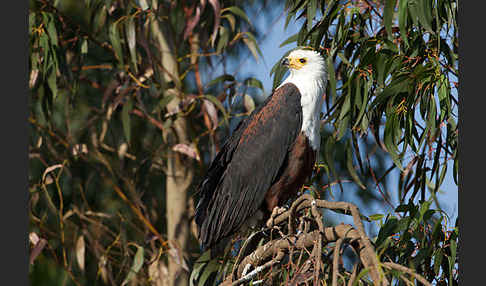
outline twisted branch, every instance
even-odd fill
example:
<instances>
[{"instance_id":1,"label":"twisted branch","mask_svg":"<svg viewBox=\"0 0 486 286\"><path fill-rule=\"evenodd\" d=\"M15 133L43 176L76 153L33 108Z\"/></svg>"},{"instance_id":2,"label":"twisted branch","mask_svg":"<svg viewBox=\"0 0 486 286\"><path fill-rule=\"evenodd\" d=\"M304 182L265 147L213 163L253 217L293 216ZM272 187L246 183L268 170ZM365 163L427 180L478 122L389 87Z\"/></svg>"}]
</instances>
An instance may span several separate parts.
<instances>
[{"instance_id":1,"label":"twisted branch","mask_svg":"<svg viewBox=\"0 0 486 286\"><path fill-rule=\"evenodd\" d=\"M280 235L258 247L252 252L236 261L232 275L233 281L231 285L241 285L262 274L271 267L282 263L287 257L291 264L295 252L298 256L298 266L304 252L308 258L306 263L312 261L313 267L305 267L301 277L313 277L314 283L319 282L319 275L323 275L324 265L322 261L323 247L330 243L335 242L332 264L332 274L323 276L332 278L332 285L338 285L338 276L349 277L348 285L352 285L356 278L359 269L363 267L369 271L369 275L374 285L390 285L383 272L381 267L397 269L411 275L425 285L431 285L424 278L407 267L390 262L379 263L374 247L365 232L359 209L355 205L345 202L331 202L323 200L318 200L305 193L293 203L288 211L274 211L271 217L267 220L266 225L270 230L275 230ZM340 275L338 265L340 254L340 250L344 243L352 246L361 263L354 264L352 273L345 272L345 276ZM342 211L346 214L352 214L354 226L342 223L332 227L324 227L322 216L319 208ZM307 252L311 247L312 253Z\"/></svg>"},{"instance_id":2,"label":"twisted branch","mask_svg":"<svg viewBox=\"0 0 486 286\"><path fill-rule=\"evenodd\" d=\"M432 284L425 279L425 278L411 269L402 265L391 262L384 262L382 265L387 268L390 269L394 269L409 274L419 281L423 284L427 286L432 286Z\"/></svg>"}]
</instances>

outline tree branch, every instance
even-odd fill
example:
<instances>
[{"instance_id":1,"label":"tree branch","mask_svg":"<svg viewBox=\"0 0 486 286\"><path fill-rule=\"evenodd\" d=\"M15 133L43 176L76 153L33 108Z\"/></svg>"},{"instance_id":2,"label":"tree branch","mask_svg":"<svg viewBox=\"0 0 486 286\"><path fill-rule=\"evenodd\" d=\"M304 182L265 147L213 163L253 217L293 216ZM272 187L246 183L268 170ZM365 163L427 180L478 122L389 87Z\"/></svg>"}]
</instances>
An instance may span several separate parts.
<instances>
[{"instance_id":1,"label":"tree branch","mask_svg":"<svg viewBox=\"0 0 486 286\"><path fill-rule=\"evenodd\" d=\"M234 281L240 281L244 277L249 277L244 272L252 266L254 275L263 272L262 265L275 265L279 263L271 257L280 257L285 254L292 260L293 253L301 254L309 248L313 249L308 259L314 260L314 281L318 281L321 273L322 255L322 247L332 242L336 242L334 249L333 270L332 277L333 285L337 285L339 251L344 243L351 245L356 251L362 265L369 270L369 274L375 285L389 285L388 281L383 274L374 248L369 238L365 233L359 210L355 205L345 202L331 202L323 200L318 200L307 194L303 194L291 206L289 210L283 212L275 211L265 225L272 230L278 230L281 236L263 244L242 259L238 259L234 266L236 270ZM352 215L355 227L346 223L331 227L324 227L321 213L318 208L343 211ZM294 226L300 218L300 224L296 234ZM311 210L302 216L295 215L306 210ZM355 280L356 272L350 277ZM305 221L311 221L310 226Z\"/></svg>"}]
</instances>

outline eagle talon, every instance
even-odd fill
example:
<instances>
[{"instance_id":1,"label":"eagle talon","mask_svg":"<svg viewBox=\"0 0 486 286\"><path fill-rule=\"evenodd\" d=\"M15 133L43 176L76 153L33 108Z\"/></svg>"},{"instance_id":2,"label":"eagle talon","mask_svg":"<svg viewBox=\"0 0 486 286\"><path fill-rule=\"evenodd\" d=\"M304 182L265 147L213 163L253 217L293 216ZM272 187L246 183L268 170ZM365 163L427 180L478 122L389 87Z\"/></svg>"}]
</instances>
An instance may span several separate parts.
<instances>
[{"instance_id":1,"label":"eagle talon","mask_svg":"<svg viewBox=\"0 0 486 286\"><path fill-rule=\"evenodd\" d=\"M272 217L278 216L279 215L283 213L288 210L288 208L286 205L281 207L276 206L273 210L272 213Z\"/></svg>"}]
</instances>

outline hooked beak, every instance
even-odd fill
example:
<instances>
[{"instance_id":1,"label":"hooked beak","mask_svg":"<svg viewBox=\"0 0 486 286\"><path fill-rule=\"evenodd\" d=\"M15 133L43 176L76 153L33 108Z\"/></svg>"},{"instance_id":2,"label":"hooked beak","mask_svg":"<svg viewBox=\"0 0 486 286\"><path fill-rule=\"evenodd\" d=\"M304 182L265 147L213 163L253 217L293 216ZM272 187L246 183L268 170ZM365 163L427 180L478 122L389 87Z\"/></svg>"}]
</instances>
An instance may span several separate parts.
<instances>
[{"instance_id":1,"label":"hooked beak","mask_svg":"<svg viewBox=\"0 0 486 286\"><path fill-rule=\"evenodd\" d=\"M288 58L285 58L282 62L281 64L286 67L289 67L290 63Z\"/></svg>"}]
</instances>

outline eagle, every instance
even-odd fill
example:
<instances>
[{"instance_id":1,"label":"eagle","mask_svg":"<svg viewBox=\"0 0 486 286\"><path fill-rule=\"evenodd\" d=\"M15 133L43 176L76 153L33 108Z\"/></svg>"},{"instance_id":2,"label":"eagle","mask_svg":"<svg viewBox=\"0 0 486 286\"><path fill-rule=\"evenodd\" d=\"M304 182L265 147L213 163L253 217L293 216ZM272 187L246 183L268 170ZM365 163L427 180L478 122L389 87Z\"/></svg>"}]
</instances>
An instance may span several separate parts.
<instances>
[{"instance_id":1,"label":"eagle","mask_svg":"<svg viewBox=\"0 0 486 286\"><path fill-rule=\"evenodd\" d=\"M323 102L323 95L327 81L325 63L324 59L317 51L299 48L292 51L280 62L289 69L289 75L272 93L268 98L245 119L241 121L215 157L197 188L200 197L195 212L195 219L198 229L199 241L203 252L209 249L219 249L228 243L232 236L248 225L254 226L255 222L269 217L275 207L279 207L295 196L312 173L320 145L320 123L319 116Z\"/></svg>"}]
</instances>

